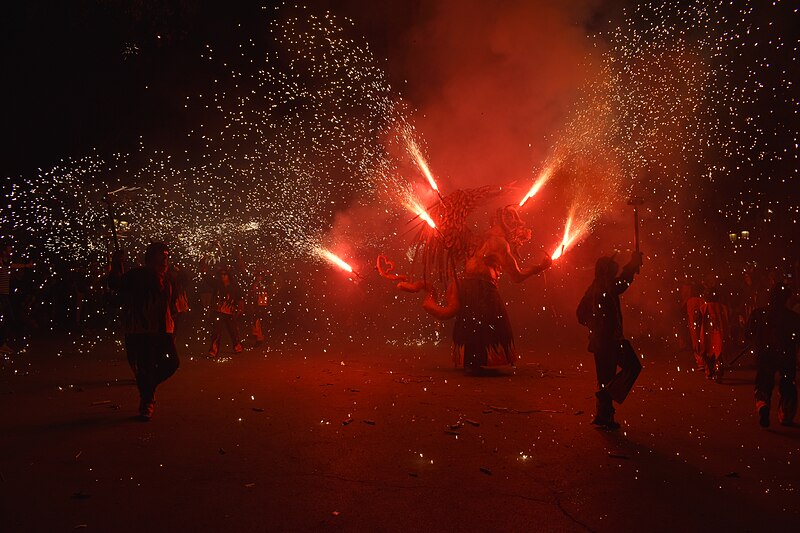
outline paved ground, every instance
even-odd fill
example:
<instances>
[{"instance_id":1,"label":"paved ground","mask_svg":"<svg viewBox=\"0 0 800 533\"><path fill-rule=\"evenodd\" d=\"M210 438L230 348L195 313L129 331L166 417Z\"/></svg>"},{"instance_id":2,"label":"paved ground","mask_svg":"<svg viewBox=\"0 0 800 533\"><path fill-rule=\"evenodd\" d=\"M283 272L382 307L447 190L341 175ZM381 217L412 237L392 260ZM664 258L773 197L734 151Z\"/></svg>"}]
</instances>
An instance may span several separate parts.
<instances>
[{"instance_id":1,"label":"paved ground","mask_svg":"<svg viewBox=\"0 0 800 533\"><path fill-rule=\"evenodd\" d=\"M680 366L686 358L643 346L644 370L635 390L618 412L623 429L609 434L589 425L593 409L591 360L579 349L540 354L524 349L516 372L489 377L467 377L449 366L447 345L418 347L344 345L340 350L301 345L262 352L253 350L218 362L185 354L178 374L160 389L153 422L135 422L136 392L119 345L49 340L34 343L30 351L4 363L0 377L0 513L3 531L286 531L759 531L800 526L800 428L759 428L752 410L752 368L739 367L719 386Z\"/></svg>"}]
</instances>

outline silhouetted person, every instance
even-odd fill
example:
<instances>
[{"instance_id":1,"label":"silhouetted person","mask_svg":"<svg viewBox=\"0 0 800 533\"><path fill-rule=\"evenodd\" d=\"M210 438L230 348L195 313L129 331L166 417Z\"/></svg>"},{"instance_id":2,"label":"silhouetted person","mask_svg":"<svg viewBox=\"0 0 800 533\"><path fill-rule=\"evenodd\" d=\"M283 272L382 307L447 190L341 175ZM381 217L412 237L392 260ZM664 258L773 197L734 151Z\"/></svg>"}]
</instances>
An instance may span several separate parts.
<instances>
[{"instance_id":1,"label":"silhouetted person","mask_svg":"<svg viewBox=\"0 0 800 533\"><path fill-rule=\"evenodd\" d=\"M212 305L214 278L211 268L211 260L210 256L205 256L200 260L199 273L197 279L197 292L199 296L199 301L204 313L209 317L212 310Z\"/></svg>"},{"instance_id":2,"label":"silhouetted person","mask_svg":"<svg viewBox=\"0 0 800 533\"><path fill-rule=\"evenodd\" d=\"M786 286L778 284L770 291L768 305L753 310L746 328L746 334L750 338L756 355L757 369L755 388L756 407L761 427L768 427L770 422L770 409L772 392L775 384L775 374L780 373L778 418L781 425L793 425L797 407L797 386L796 382L797 362L797 353L800 346L800 316L786 306L793 292Z\"/></svg>"},{"instance_id":3,"label":"silhouetted person","mask_svg":"<svg viewBox=\"0 0 800 533\"><path fill-rule=\"evenodd\" d=\"M128 361L134 373L140 397L139 413L141 421L149 421L153 415L156 387L175 373L180 364L174 339L174 324L172 316L174 309L174 294L172 285L167 276L169 249L164 243L154 242L146 248L144 265L125 272L123 253L117 252L112 262L112 271L109 277L109 286L121 294L126 348Z\"/></svg>"},{"instance_id":4,"label":"silhouetted person","mask_svg":"<svg viewBox=\"0 0 800 533\"><path fill-rule=\"evenodd\" d=\"M211 334L210 345L208 355L215 358L219 352L223 326L228 331L235 353L243 352L239 330L236 320L242 311L242 301L241 292L237 284L232 278L230 271L226 268L218 270L213 296L214 309L211 313Z\"/></svg>"},{"instance_id":5,"label":"silhouetted person","mask_svg":"<svg viewBox=\"0 0 800 533\"><path fill-rule=\"evenodd\" d=\"M266 269L256 272L254 281L251 286L249 296L249 302L251 309L251 333L254 339L255 346L259 346L265 341L265 335L264 331L267 326L267 322L269 315L269 306L272 295L270 294L271 288L269 273Z\"/></svg>"},{"instance_id":6,"label":"silhouetted person","mask_svg":"<svg viewBox=\"0 0 800 533\"><path fill-rule=\"evenodd\" d=\"M11 258L13 251L12 241L9 239L3 239L0 243L0 354L11 354L15 352L8 344L8 338L12 330L16 325L16 321L10 296L11 280L11 273L13 269L26 268L33 268L33 263L20 264L12 262Z\"/></svg>"},{"instance_id":7,"label":"silhouetted person","mask_svg":"<svg viewBox=\"0 0 800 533\"><path fill-rule=\"evenodd\" d=\"M618 276L619 266L611 257L601 257L596 263L594 280L585 293L576 312L579 322L590 330L588 351L594 354L598 385L597 400L597 411L592 424L615 430L619 425L614 419L615 410L611 400L621 404L633 387L642 367L638 357L628 340L624 338L621 309L619 297L629 286L642 263L642 253L633 251L631 259Z\"/></svg>"}]
</instances>

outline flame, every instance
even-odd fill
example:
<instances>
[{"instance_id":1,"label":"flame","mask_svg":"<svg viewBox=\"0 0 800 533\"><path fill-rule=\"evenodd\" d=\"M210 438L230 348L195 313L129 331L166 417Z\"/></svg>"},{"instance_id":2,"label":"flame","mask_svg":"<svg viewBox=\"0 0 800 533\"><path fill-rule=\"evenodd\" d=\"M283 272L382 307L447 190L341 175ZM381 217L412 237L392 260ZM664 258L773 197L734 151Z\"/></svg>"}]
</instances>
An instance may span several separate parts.
<instances>
[{"instance_id":1,"label":"flame","mask_svg":"<svg viewBox=\"0 0 800 533\"><path fill-rule=\"evenodd\" d=\"M325 259L341 268L349 273L353 273L353 268L346 262L331 252L327 250L319 247L316 251L319 256Z\"/></svg>"},{"instance_id":2,"label":"flame","mask_svg":"<svg viewBox=\"0 0 800 533\"><path fill-rule=\"evenodd\" d=\"M420 170L425 176L429 183L432 189L438 193L439 191L438 187L426 162L417 144L410 136L407 140L407 146L410 154L411 154Z\"/></svg>"},{"instance_id":3,"label":"flame","mask_svg":"<svg viewBox=\"0 0 800 533\"><path fill-rule=\"evenodd\" d=\"M565 226L564 234L561 243L557 249L551 254L552 259L555 260L562 256L562 255L565 250L567 243L569 239L569 233L572 222L572 216L570 215L567 219Z\"/></svg>"},{"instance_id":4,"label":"flame","mask_svg":"<svg viewBox=\"0 0 800 533\"><path fill-rule=\"evenodd\" d=\"M431 228L435 229L436 225L430 216L425 210L424 208L419 205L419 203L412 199L410 199L407 205L408 208L428 224Z\"/></svg>"},{"instance_id":5,"label":"flame","mask_svg":"<svg viewBox=\"0 0 800 533\"><path fill-rule=\"evenodd\" d=\"M522 207L527 201L529 199L536 195L539 191L549 180L552 174L553 168L552 166L547 166L539 175L539 176L531 188L522 200L520 201L519 206Z\"/></svg>"}]
</instances>

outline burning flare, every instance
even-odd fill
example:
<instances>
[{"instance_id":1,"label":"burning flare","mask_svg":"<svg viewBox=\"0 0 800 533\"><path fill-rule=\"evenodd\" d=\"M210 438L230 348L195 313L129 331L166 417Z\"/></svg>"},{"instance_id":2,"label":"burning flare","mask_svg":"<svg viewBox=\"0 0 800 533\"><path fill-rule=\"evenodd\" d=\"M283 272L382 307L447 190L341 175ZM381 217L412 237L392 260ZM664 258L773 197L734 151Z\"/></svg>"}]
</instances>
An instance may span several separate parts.
<instances>
[{"instance_id":1,"label":"burning flare","mask_svg":"<svg viewBox=\"0 0 800 533\"><path fill-rule=\"evenodd\" d=\"M431 187L435 192L439 193L438 185L437 185L427 164L416 142L411 137L407 137L407 147L410 154L411 154L420 170L426 177Z\"/></svg>"},{"instance_id":2,"label":"burning flare","mask_svg":"<svg viewBox=\"0 0 800 533\"><path fill-rule=\"evenodd\" d=\"M564 234L561 242L551 256L553 260L560 258L567 249L572 247L589 229L590 225L590 221L585 221L581 223L573 230L572 228L574 217L571 213L567 219L565 226Z\"/></svg>"},{"instance_id":3,"label":"burning flare","mask_svg":"<svg viewBox=\"0 0 800 533\"><path fill-rule=\"evenodd\" d=\"M423 207L422 208L416 200L410 199L407 204L407 207L416 215L427 223L431 228L436 229L436 225L430 216Z\"/></svg>"},{"instance_id":4,"label":"burning flare","mask_svg":"<svg viewBox=\"0 0 800 533\"><path fill-rule=\"evenodd\" d=\"M323 248L317 248L316 253L321 257L325 259L344 270L350 273L354 272L352 267L346 262L331 252Z\"/></svg>"},{"instance_id":5,"label":"burning flare","mask_svg":"<svg viewBox=\"0 0 800 533\"><path fill-rule=\"evenodd\" d=\"M553 168L551 164L545 168L539 175L539 176L531 188L522 200L520 201L519 206L522 207L527 201L529 199L536 195L539 191L549 180L552 174Z\"/></svg>"}]
</instances>

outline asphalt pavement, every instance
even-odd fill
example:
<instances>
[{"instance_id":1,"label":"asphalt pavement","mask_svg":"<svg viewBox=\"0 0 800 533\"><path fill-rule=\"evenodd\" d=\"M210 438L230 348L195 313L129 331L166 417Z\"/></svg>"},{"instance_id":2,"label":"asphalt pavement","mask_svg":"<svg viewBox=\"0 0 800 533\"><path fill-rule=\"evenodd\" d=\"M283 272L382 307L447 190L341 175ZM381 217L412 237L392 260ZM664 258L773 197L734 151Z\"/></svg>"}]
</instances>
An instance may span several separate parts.
<instances>
[{"instance_id":1,"label":"asphalt pavement","mask_svg":"<svg viewBox=\"0 0 800 533\"><path fill-rule=\"evenodd\" d=\"M689 366L690 358L652 342L647 347L633 340L643 357L644 370L628 400L616 411L623 428L610 433L590 425L594 407L592 359L579 348L544 351L521 347L518 367L482 377L466 376L450 364L448 343L403 346L342 341L337 347L315 343L286 343L209 360L200 346L182 346L182 368L158 390L154 419L147 423L136 421L136 390L119 341L85 336L34 341L26 352L4 359L0 376L0 513L3 531L549 531L737 531L797 530L800 525L800 429L774 424L766 430L758 426L753 399L753 369L745 356L720 385L706 380Z\"/></svg>"}]
</instances>

